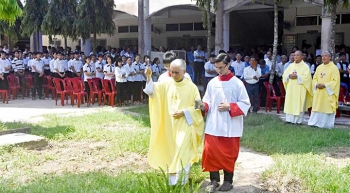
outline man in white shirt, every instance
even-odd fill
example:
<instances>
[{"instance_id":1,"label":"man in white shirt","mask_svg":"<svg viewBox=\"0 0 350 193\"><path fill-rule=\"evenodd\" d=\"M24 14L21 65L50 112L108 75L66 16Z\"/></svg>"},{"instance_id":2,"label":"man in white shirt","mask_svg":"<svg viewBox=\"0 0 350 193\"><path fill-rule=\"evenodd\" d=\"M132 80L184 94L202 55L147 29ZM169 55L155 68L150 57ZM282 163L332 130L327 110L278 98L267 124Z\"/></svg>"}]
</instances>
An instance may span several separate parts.
<instances>
[{"instance_id":1,"label":"man in white shirt","mask_svg":"<svg viewBox=\"0 0 350 193\"><path fill-rule=\"evenodd\" d=\"M198 85L201 83L201 80L204 69L205 56L205 52L202 49L201 45L198 45L196 51L194 51L194 83Z\"/></svg>"},{"instance_id":2,"label":"man in white shirt","mask_svg":"<svg viewBox=\"0 0 350 193\"><path fill-rule=\"evenodd\" d=\"M0 63L3 69L3 75L4 79L3 84L3 89L4 89L8 90L9 88L9 87L8 83L7 78L9 75L10 70L12 69L12 65L10 61L11 60L6 59L6 55L5 53L5 57L3 60L2 58ZM4 47L5 49L5 46Z\"/></svg>"},{"instance_id":3,"label":"man in white shirt","mask_svg":"<svg viewBox=\"0 0 350 193\"><path fill-rule=\"evenodd\" d=\"M284 71L284 67L287 62L288 62L288 57L286 55L282 55L281 58L282 62L281 60L281 63L278 63L276 67L277 81L281 81L282 79L282 78Z\"/></svg>"},{"instance_id":4,"label":"man in white shirt","mask_svg":"<svg viewBox=\"0 0 350 193\"><path fill-rule=\"evenodd\" d=\"M71 73L71 76L72 78L77 77L81 77L81 70L83 66L83 64L81 60L79 60L79 54L80 53L76 52L74 54L74 59L70 62L70 66L68 66L69 69ZM84 60L86 59L81 59Z\"/></svg>"},{"instance_id":5,"label":"man in white shirt","mask_svg":"<svg viewBox=\"0 0 350 193\"><path fill-rule=\"evenodd\" d=\"M14 55L16 55L15 56L12 62L12 68L14 71L15 75L19 78L20 82L21 89L22 93L22 99L23 99L26 92L26 83L25 74L25 70L22 58L22 53L16 51Z\"/></svg>"},{"instance_id":6,"label":"man in white shirt","mask_svg":"<svg viewBox=\"0 0 350 193\"><path fill-rule=\"evenodd\" d=\"M54 64L57 59L57 54L55 53L53 54L53 58L54 59L50 60L49 66L50 64L50 72L51 76L55 77L55 69Z\"/></svg>"},{"instance_id":7,"label":"man in white shirt","mask_svg":"<svg viewBox=\"0 0 350 193\"><path fill-rule=\"evenodd\" d=\"M257 66L257 60L256 60L253 55L250 60L250 66L246 67L244 70L244 77L247 84L246 85L247 92L249 97L253 97L254 104L253 113L257 113L258 109L259 97L259 79L261 76L261 71L260 67Z\"/></svg>"},{"instance_id":8,"label":"man in white shirt","mask_svg":"<svg viewBox=\"0 0 350 193\"><path fill-rule=\"evenodd\" d=\"M164 53L163 58L163 62L164 66L167 71L160 75L158 79L158 82L166 81L167 80L172 79L171 73L169 71L170 67L170 63L176 59L177 59L177 57L175 53L171 51L168 51ZM192 80L189 74L187 73L185 73L184 77L189 78L192 82ZM203 67L204 69L204 66Z\"/></svg>"},{"instance_id":9,"label":"man in white shirt","mask_svg":"<svg viewBox=\"0 0 350 193\"><path fill-rule=\"evenodd\" d=\"M5 73L5 68L11 66L11 62L7 59L6 58L6 54L3 50L1 53L0 66L0 89L3 89L8 90L8 83L6 78L8 77L6 75L5 77L4 71Z\"/></svg>"},{"instance_id":10,"label":"man in white shirt","mask_svg":"<svg viewBox=\"0 0 350 193\"><path fill-rule=\"evenodd\" d=\"M236 56L236 61L233 61L231 64L231 65L234 69L235 75L237 78L242 79L240 78L244 75L243 74L245 68L245 64L242 60L241 62L242 56L240 53L237 53Z\"/></svg>"},{"instance_id":11,"label":"man in white shirt","mask_svg":"<svg viewBox=\"0 0 350 193\"><path fill-rule=\"evenodd\" d=\"M46 76L50 75L50 64L51 58L48 57L48 52L47 50L43 52L43 55L42 60L44 64L44 71L45 75L48 75Z\"/></svg>"},{"instance_id":12,"label":"man in white shirt","mask_svg":"<svg viewBox=\"0 0 350 193\"><path fill-rule=\"evenodd\" d=\"M268 65L271 70L272 62L272 55L271 51L268 51L266 54L267 58L265 60L267 67Z\"/></svg>"},{"instance_id":13,"label":"man in white shirt","mask_svg":"<svg viewBox=\"0 0 350 193\"><path fill-rule=\"evenodd\" d=\"M61 52L57 52L57 57L58 57L55 61L54 63L55 75L56 78L60 78L62 79L67 75L65 74L66 72L65 60L64 62L62 54Z\"/></svg>"},{"instance_id":14,"label":"man in white shirt","mask_svg":"<svg viewBox=\"0 0 350 193\"><path fill-rule=\"evenodd\" d=\"M217 73L215 69L215 57L217 56L213 55L210 55L209 61L207 62L206 63L204 67L205 71L205 77L204 92L205 92L207 85L211 79L212 79L217 76Z\"/></svg>"},{"instance_id":15,"label":"man in white shirt","mask_svg":"<svg viewBox=\"0 0 350 193\"><path fill-rule=\"evenodd\" d=\"M41 59L41 55L43 55L39 52L37 53L36 54L36 58L33 62L32 64L32 68L35 73L34 74L34 85L32 89L32 100L36 100L36 92L38 92L39 99L45 99L42 95L42 87L44 71L44 64L42 60Z\"/></svg>"}]
</instances>

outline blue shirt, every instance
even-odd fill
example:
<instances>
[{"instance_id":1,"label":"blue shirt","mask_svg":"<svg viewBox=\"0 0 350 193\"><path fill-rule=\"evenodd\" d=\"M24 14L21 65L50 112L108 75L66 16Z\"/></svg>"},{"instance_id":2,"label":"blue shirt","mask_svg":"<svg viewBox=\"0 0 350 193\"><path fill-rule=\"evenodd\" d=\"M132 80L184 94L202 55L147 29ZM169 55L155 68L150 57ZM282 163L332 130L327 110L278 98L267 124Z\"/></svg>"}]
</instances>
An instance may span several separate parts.
<instances>
[{"instance_id":1,"label":"blue shirt","mask_svg":"<svg viewBox=\"0 0 350 193\"><path fill-rule=\"evenodd\" d=\"M284 72L286 70L291 63L290 61L288 62L284 65Z\"/></svg>"},{"instance_id":2,"label":"blue shirt","mask_svg":"<svg viewBox=\"0 0 350 193\"><path fill-rule=\"evenodd\" d=\"M193 63L195 58L194 59L194 55L192 51L191 51L187 53L188 62L191 63Z\"/></svg>"},{"instance_id":3,"label":"blue shirt","mask_svg":"<svg viewBox=\"0 0 350 193\"><path fill-rule=\"evenodd\" d=\"M230 65L229 66L229 70L234 74L235 74L234 68Z\"/></svg>"},{"instance_id":4,"label":"blue shirt","mask_svg":"<svg viewBox=\"0 0 350 193\"><path fill-rule=\"evenodd\" d=\"M260 67L261 69L261 75L269 74L270 72L270 67L267 65L265 65L262 69L259 64L258 67ZM263 80L267 78L265 78L260 78L260 80Z\"/></svg>"},{"instance_id":5,"label":"blue shirt","mask_svg":"<svg viewBox=\"0 0 350 193\"><path fill-rule=\"evenodd\" d=\"M245 63L245 67L251 66L250 65L250 63L248 62L243 62Z\"/></svg>"}]
</instances>

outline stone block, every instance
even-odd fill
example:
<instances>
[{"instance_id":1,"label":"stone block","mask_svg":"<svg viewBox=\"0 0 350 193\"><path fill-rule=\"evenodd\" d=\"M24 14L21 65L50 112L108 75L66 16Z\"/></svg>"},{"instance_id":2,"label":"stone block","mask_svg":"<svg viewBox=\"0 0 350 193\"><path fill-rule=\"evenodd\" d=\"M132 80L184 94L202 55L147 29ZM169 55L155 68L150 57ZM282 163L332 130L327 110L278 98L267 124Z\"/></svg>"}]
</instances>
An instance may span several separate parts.
<instances>
[{"instance_id":1,"label":"stone block","mask_svg":"<svg viewBox=\"0 0 350 193\"><path fill-rule=\"evenodd\" d=\"M44 147L48 145L48 144L45 138L43 137L38 136L24 133L12 133L10 134L0 135L0 146L9 145L14 145L23 147L31 149L34 149Z\"/></svg>"}]
</instances>

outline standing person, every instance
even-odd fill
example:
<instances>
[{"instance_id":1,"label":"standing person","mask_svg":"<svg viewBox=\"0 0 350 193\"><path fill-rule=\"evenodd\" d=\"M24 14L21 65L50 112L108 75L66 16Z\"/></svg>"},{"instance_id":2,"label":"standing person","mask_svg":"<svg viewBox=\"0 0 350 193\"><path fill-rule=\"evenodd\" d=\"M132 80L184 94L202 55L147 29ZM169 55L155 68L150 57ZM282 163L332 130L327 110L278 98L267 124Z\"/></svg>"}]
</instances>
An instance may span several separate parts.
<instances>
[{"instance_id":1,"label":"standing person","mask_svg":"<svg viewBox=\"0 0 350 193\"><path fill-rule=\"evenodd\" d=\"M340 52L342 53L339 53L339 61L336 65L339 70L340 74L340 82L345 83L349 89L350 84L349 86L349 74L347 70L349 65L348 61L347 63L346 60L346 54L344 52Z\"/></svg>"},{"instance_id":2,"label":"standing person","mask_svg":"<svg viewBox=\"0 0 350 193\"><path fill-rule=\"evenodd\" d=\"M56 78L60 78L61 79L65 78L66 74L65 75L66 71L66 67L65 62L63 59L62 53L61 52L57 52L57 58L54 63L55 75Z\"/></svg>"},{"instance_id":3,"label":"standing person","mask_svg":"<svg viewBox=\"0 0 350 193\"><path fill-rule=\"evenodd\" d=\"M103 57L102 55L98 55L98 61L95 63L96 77L102 79L104 78L103 65L104 65L103 62Z\"/></svg>"},{"instance_id":4,"label":"standing person","mask_svg":"<svg viewBox=\"0 0 350 193\"><path fill-rule=\"evenodd\" d=\"M115 78L115 65L114 67L112 57L108 56L107 59L107 65L104 66L104 79L111 80Z\"/></svg>"},{"instance_id":5,"label":"standing person","mask_svg":"<svg viewBox=\"0 0 350 193\"><path fill-rule=\"evenodd\" d=\"M48 51L47 50L43 52L43 55L42 60L44 64L44 74L48 76L49 74L50 76L50 60L51 60L48 55Z\"/></svg>"},{"instance_id":6,"label":"standing person","mask_svg":"<svg viewBox=\"0 0 350 193\"><path fill-rule=\"evenodd\" d=\"M255 57L253 55L250 60L250 66L249 66L244 69L244 75L246 84L247 83L246 87L249 98L252 97L253 97L254 104L253 113L257 113L258 109L259 99L259 89L260 91L259 84L259 79L261 75L261 71L260 67L257 66L257 61Z\"/></svg>"},{"instance_id":7,"label":"standing person","mask_svg":"<svg viewBox=\"0 0 350 193\"><path fill-rule=\"evenodd\" d=\"M124 65L128 73L126 90L125 92L126 94L127 104L131 104L133 103L133 99L132 95L134 91L133 91L135 86L134 82L134 78L136 74L136 72L134 66L132 64L132 60L130 59L128 60L126 60L126 64Z\"/></svg>"},{"instance_id":8,"label":"standing person","mask_svg":"<svg viewBox=\"0 0 350 193\"><path fill-rule=\"evenodd\" d=\"M277 82L280 81L282 81L282 77L284 72L284 67L285 65L288 61L288 57L286 55L282 55L281 58L281 63L278 63L276 67L276 74L277 74L276 78Z\"/></svg>"},{"instance_id":9,"label":"standing person","mask_svg":"<svg viewBox=\"0 0 350 193\"><path fill-rule=\"evenodd\" d=\"M146 68L147 82L144 92L149 95L150 118L151 124L151 138L149 148L148 162L150 166L156 169L161 169L169 174L169 185L176 185L179 180L182 185L187 182L191 165L195 162L199 162L198 151L198 147L201 145L203 132L204 122L200 109L195 109L195 101L200 99L198 88L188 79L183 77L186 71L186 63L181 59L177 59L171 62L169 71L171 72L172 80L154 83L151 78L152 72L150 68ZM183 176L181 174L183 170L186 172Z\"/></svg>"},{"instance_id":10,"label":"standing person","mask_svg":"<svg viewBox=\"0 0 350 193\"><path fill-rule=\"evenodd\" d=\"M204 69L205 56L205 52L202 49L201 45L198 45L196 51L194 51L194 83L198 85L201 84L201 80Z\"/></svg>"},{"instance_id":11,"label":"standing person","mask_svg":"<svg viewBox=\"0 0 350 193\"><path fill-rule=\"evenodd\" d=\"M1 77L0 84L1 82L0 87L0 89L8 90L8 83L4 73L5 72L5 68L8 68L8 66L11 66L11 62L7 59L6 58L6 52L2 51L1 54L0 65Z\"/></svg>"},{"instance_id":12,"label":"standing person","mask_svg":"<svg viewBox=\"0 0 350 193\"><path fill-rule=\"evenodd\" d=\"M168 51L164 53L163 57L163 61L164 67L167 71L160 75L158 79L158 82L167 81L167 80L171 80L171 74L169 70L170 68L170 63L176 59L177 57L175 53L171 51ZM186 72L184 76L192 81L192 80L189 74L187 73Z\"/></svg>"},{"instance_id":13,"label":"standing person","mask_svg":"<svg viewBox=\"0 0 350 193\"><path fill-rule=\"evenodd\" d=\"M189 64L193 69L194 63L194 58L195 60L194 53L194 46L191 46L189 51L187 53L187 59Z\"/></svg>"},{"instance_id":14,"label":"standing person","mask_svg":"<svg viewBox=\"0 0 350 193\"><path fill-rule=\"evenodd\" d=\"M314 76L315 72L316 71L318 66L322 64L322 56L321 55L317 55L316 58L315 64L312 64L311 67L311 72L312 78Z\"/></svg>"},{"instance_id":15,"label":"standing person","mask_svg":"<svg viewBox=\"0 0 350 193\"><path fill-rule=\"evenodd\" d=\"M57 60L57 54L55 53L54 52L53 57L50 61L49 66L50 64L50 75L54 77L55 77L55 69L54 65L56 60Z\"/></svg>"},{"instance_id":16,"label":"standing person","mask_svg":"<svg viewBox=\"0 0 350 193\"><path fill-rule=\"evenodd\" d=\"M86 57L86 61L83 67L84 76L84 80L85 92L87 92L88 97L86 98L90 99L90 87L88 83L88 79L90 79L94 77L95 75L95 70L93 66L91 64L91 59L90 57Z\"/></svg>"},{"instance_id":17,"label":"standing person","mask_svg":"<svg viewBox=\"0 0 350 193\"><path fill-rule=\"evenodd\" d=\"M141 97L142 88L144 84L145 81L144 74L145 67L143 63L140 62L140 58L141 56L137 54L135 57L135 60L133 64L132 65L134 68L134 72L135 70L136 74L134 77L134 87L132 95L133 95L133 102L137 104L142 102ZM149 58L146 54L144 57L144 60L148 59L149 61ZM127 57L127 61L132 59L131 57ZM140 102L135 102L138 101Z\"/></svg>"},{"instance_id":18,"label":"standing person","mask_svg":"<svg viewBox=\"0 0 350 193\"><path fill-rule=\"evenodd\" d=\"M44 95L43 97L42 94L42 87L44 71L44 64L42 60L41 59L41 54L39 51L36 55L36 59L32 62L32 69L34 72L34 85L32 91L32 100L36 100L36 92L38 92L39 99L45 99Z\"/></svg>"},{"instance_id":19,"label":"standing person","mask_svg":"<svg viewBox=\"0 0 350 193\"><path fill-rule=\"evenodd\" d=\"M259 66L261 70L261 75L259 79L259 83L261 96L260 105L261 107L265 107L267 91L264 85L264 82L268 82L269 80L270 71L270 67L267 65L265 60L261 59L259 62Z\"/></svg>"},{"instance_id":20,"label":"standing person","mask_svg":"<svg viewBox=\"0 0 350 193\"><path fill-rule=\"evenodd\" d=\"M206 189L210 192L215 192L219 186L220 178L219 170L224 170L224 181L222 185L219 189L221 191L230 191L233 187L234 166L238 156L240 144L240 138L243 132L243 118L247 113L250 107L249 97L242 81L233 75L232 71L229 71L230 57L226 54L222 53L217 56L215 60L215 68L219 75L210 81L203 99L204 105L201 105L201 109L205 111L207 114L205 130L204 147L202 158L202 163L203 171L208 171L210 174L210 183Z\"/></svg>"},{"instance_id":21,"label":"standing person","mask_svg":"<svg viewBox=\"0 0 350 193\"><path fill-rule=\"evenodd\" d=\"M11 61L5 58L6 59L1 59L1 65L4 71L3 72L3 78L4 76L3 85L3 89L8 90L9 90L9 86L7 78L9 75L12 68L12 64ZM6 57L6 53L4 56ZM19 53L18 50L17 53Z\"/></svg>"},{"instance_id":22,"label":"standing person","mask_svg":"<svg viewBox=\"0 0 350 193\"><path fill-rule=\"evenodd\" d=\"M22 99L24 99L24 96L26 92L26 84L25 73L25 69L22 58L22 53L17 52L16 51L14 60L12 62L12 69L14 70L15 76L17 76L19 79L22 93Z\"/></svg>"},{"instance_id":23,"label":"standing person","mask_svg":"<svg viewBox=\"0 0 350 193\"><path fill-rule=\"evenodd\" d=\"M117 60L117 66L115 69L116 87L116 93L117 91L116 98L116 103L120 105L124 102L125 98L125 86L127 82L128 72L126 66L124 66L121 59L119 57Z\"/></svg>"},{"instance_id":24,"label":"standing person","mask_svg":"<svg viewBox=\"0 0 350 193\"><path fill-rule=\"evenodd\" d=\"M160 60L160 59L156 57L155 59L154 57L154 59L151 66L152 72L152 80L153 82L157 82L159 77L161 74L161 67L159 66Z\"/></svg>"},{"instance_id":25,"label":"standing person","mask_svg":"<svg viewBox=\"0 0 350 193\"><path fill-rule=\"evenodd\" d=\"M217 56L213 55L210 55L208 63L207 61L204 67L205 71L205 76L204 93L207 87L208 82L212 79L217 76L217 71L216 73L214 62L215 64L215 57Z\"/></svg>"},{"instance_id":26,"label":"standing person","mask_svg":"<svg viewBox=\"0 0 350 193\"><path fill-rule=\"evenodd\" d=\"M242 60L241 62L242 56L240 53L237 53L236 56L236 61L233 61L231 64L232 67L234 68L235 76L236 77L240 79L241 79L241 76L242 78L244 72L245 64Z\"/></svg>"},{"instance_id":27,"label":"standing person","mask_svg":"<svg viewBox=\"0 0 350 193\"><path fill-rule=\"evenodd\" d=\"M283 75L283 83L286 91L284 111L286 115L286 122L293 123L302 124L304 117L304 113L307 109L311 107L312 103L312 80L309 66L302 60L302 51L295 51L294 56L295 62L289 65L289 66L285 71Z\"/></svg>"},{"instance_id":28,"label":"standing person","mask_svg":"<svg viewBox=\"0 0 350 193\"><path fill-rule=\"evenodd\" d=\"M82 54L82 61L81 60L79 60L79 54L80 53L76 52L74 54L74 59L70 62L70 66L67 67L70 69L71 76L72 78L77 77L81 77L81 72L80 74L83 64L82 66L82 62L83 61L85 61L85 55L84 58Z\"/></svg>"},{"instance_id":29,"label":"standing person","mask_svg":"<svg viewBox=\"0 0 350 193\"><path fill-rule=\"evenodd\" d=\"M338 108L338 101L340 86L340 75L339 71L337 67L331 60L332 56L329 52L324 52L322 55L322 59L323 63L317 69L315 74L313 78L313 88L314 94L312 106L312 110L310 118L307 125L323 128L328 128L330 129L334 127L336 109Z\"/></svg>"}]
</instances>

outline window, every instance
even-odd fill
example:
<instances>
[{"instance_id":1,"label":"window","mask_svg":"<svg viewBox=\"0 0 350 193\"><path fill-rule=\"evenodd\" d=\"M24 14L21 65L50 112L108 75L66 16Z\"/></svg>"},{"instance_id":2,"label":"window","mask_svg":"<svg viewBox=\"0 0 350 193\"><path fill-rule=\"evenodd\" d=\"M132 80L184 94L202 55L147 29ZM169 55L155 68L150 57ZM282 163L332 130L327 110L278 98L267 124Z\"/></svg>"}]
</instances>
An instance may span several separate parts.
<instances>
[{"instance_id":1,"label":"window","mask_svg":"<svg viewBox=\"0 0 350 193\"><path fill-rule=\"evenodd\" d=\"M344 33L336 33L335 36L335 40L334 41L335 45L340 45L344 43Z\"/></svg>"},{"instance_id":2,"label":"window","mask_svg":"<svg viewBox=\"0 0 350 193\"><path fill-rule=\"evenodd\" d=\"M193 23L180 23L180 31L193 31Z\"/></svg>"},{"instance_id":3,"label":"window","mask_svg":"<svg viewBox=\"0 0 350 193\"><path fill-rule=\"evenodd\" d=\"M349 24L350 22L350 14L342 14L342 22L340 23L345 24Z\"/></svg>"},{"instance_id":4,"label":"window","mask_svg":"<svg viewBox=\"0 0 350 193\"><path fill-rule=\"evenodd\" d=\"M118 26L118 33L128 33L129 31L129 26Z\"/></svg>"},{"instance_id":5,"label":"window","mask_svg":"<svg viewBox=\"0 0 350 193\"><path fill-rule=\"evenodd\" d=\"M200 31L204 30L203 25L203 23L194 23L194 31Z\"/></svg>"},{"instance_id":6,"label":"window","mask_svg":"<svg viewBox=\"0 0 350 193\"><path fill-rule=\"evenodd\" d=\"M138 44L138 39L136 38L126 39L122 38L120 39L119 40L119 47L123 47L125 44L125 46L136 45Z\"/></svg>"},{"instance_id":7,"label":"window","mask_svg":"<svg viewBox=\"0 0 350 193\"><path fill-rule=\"evenodd\" d=\"M296 26L303 26L316 25L318 24L317 20L318 22L318 16L311 16L307 17L297 17L296 20Z\"/></svg>"},{"instance_id":8,"label":"window","mask_svg":"<svg viewBox=\"0 0 350 193\"><path fill-rule=\"evenodd\" d=\"M130 26L130 32L138 32L138 26Z\"/></svg>"},{"instance_id":9,"label":"window","mask_svg":"<svg viewBox=\"0 0 350 193\"><path fill-rule=\"evenodd\" d=\"M337 14L336 23L336 24L340 24L340 17L342 16L338 15ZM319 25L322 25L322 17L319 17Z\"/></svg>"},{"instance_id":10,"label":"window","mask_svg":"<svg viewBox=\"0 0 350 193\"><path fill-rule=\"evenodd\" d=\"M177 24L166 24L166 31L179 31L179 25Z\"/></svg>"},{"instance_id":11,"label":"window","mask_svg":"<svg viewBox=\"0 0 350 193\"><path fill-rule=\"evenodd\" d=\"M283 42L283 47L287 50L287 54L291 53L292 49L296 44L296 35L284 35Z\"/></svg>"}]
</instances>

